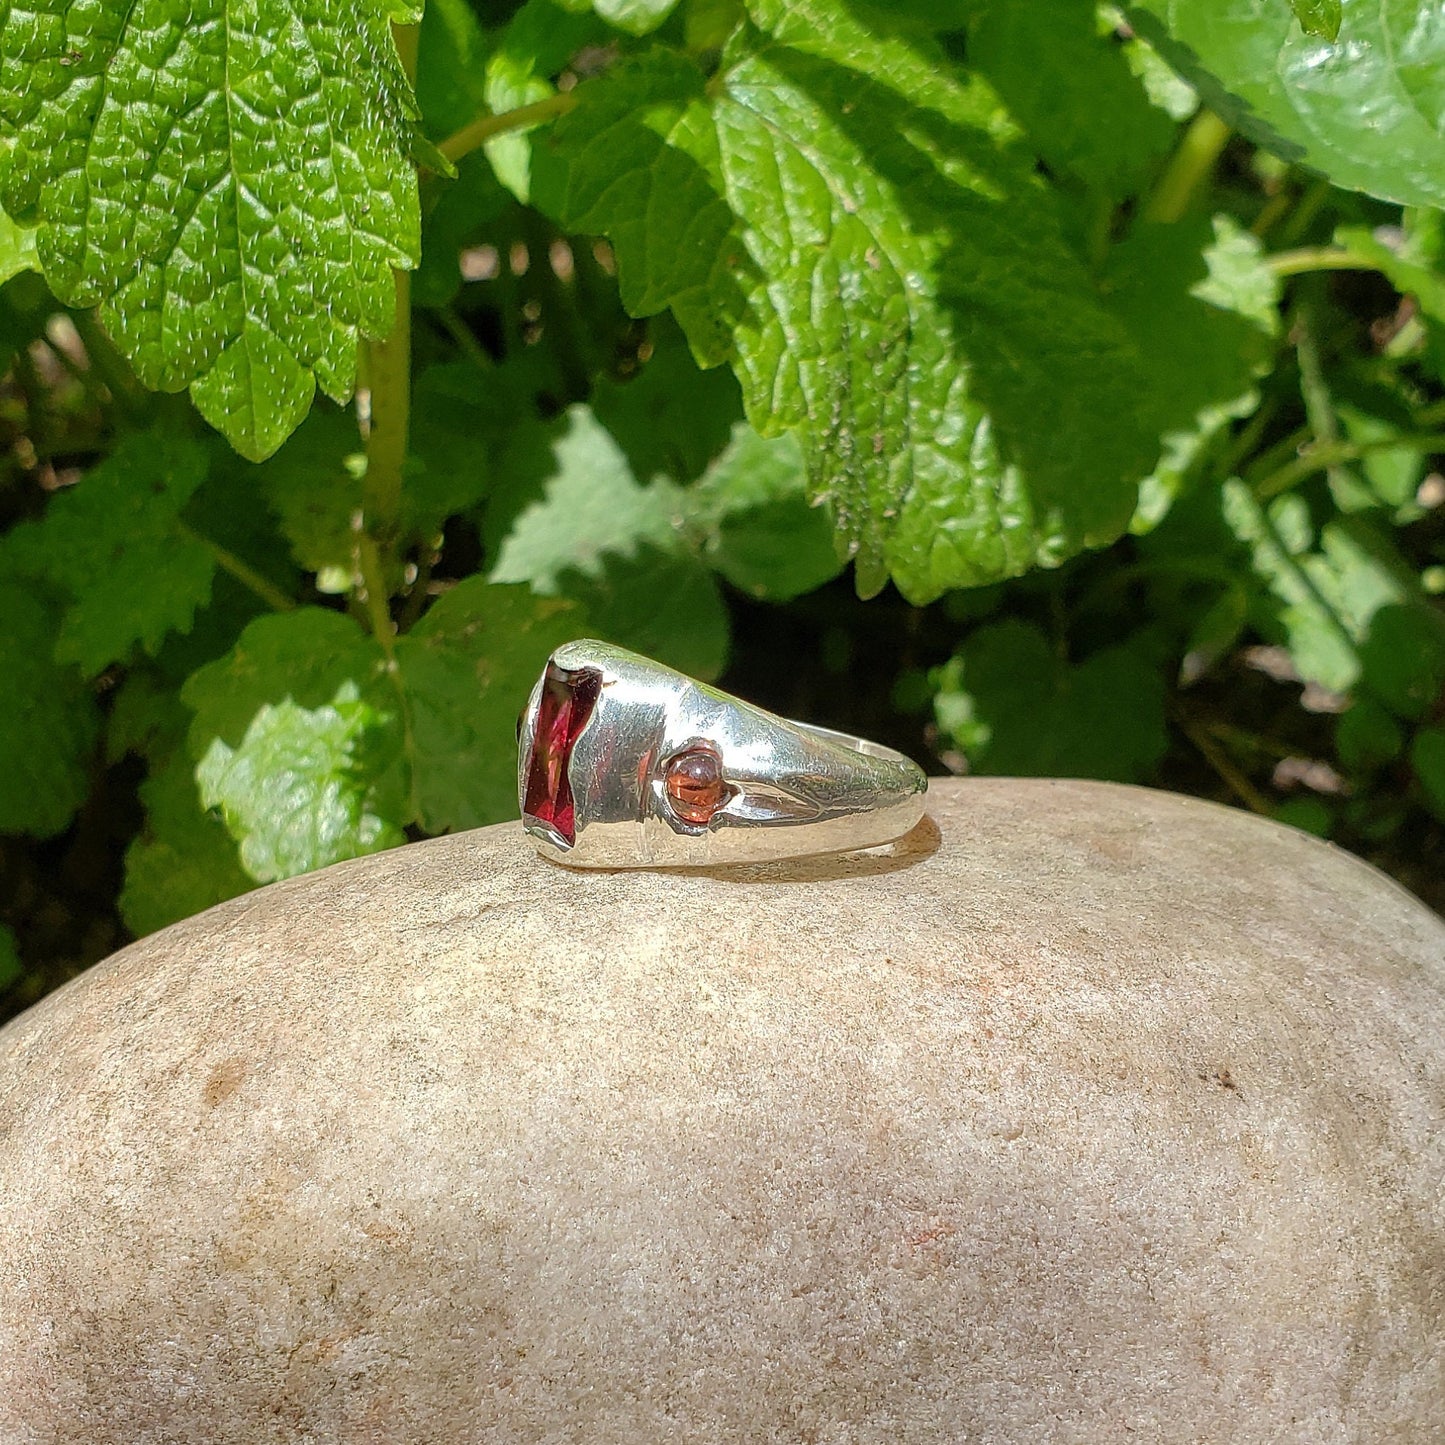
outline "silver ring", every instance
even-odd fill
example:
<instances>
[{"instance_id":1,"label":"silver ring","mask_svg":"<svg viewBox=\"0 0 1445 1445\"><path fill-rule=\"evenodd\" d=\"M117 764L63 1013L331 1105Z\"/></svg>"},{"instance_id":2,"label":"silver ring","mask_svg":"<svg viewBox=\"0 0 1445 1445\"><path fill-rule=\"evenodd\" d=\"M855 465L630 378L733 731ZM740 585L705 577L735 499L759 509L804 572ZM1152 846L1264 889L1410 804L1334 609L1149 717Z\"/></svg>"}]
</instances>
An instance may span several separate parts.
<instances>
[{"instance_id":1,"label":"silver ring","mask_svg":"<svg viewBox=\"0 0 1445 1445\"><path fill-rule=\"evenodd\" d=\"M907 834L923 817L927 778L918 766L895 750L830 730L785 720L634 653L601 642L579 639L554 651L530 697L519 735L518 792L524 827L544 856L572 866L612 868L724 865L876 847Z\"/></svg>"}]
</instances>

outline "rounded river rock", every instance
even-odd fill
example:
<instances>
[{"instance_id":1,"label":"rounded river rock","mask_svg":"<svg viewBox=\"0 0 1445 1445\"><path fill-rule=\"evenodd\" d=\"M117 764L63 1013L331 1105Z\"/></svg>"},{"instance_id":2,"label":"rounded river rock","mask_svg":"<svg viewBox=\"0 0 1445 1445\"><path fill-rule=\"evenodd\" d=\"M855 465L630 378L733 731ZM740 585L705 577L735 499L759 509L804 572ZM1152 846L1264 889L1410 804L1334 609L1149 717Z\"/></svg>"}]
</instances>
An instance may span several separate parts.
<instances>
[{"instance_id":1,"label":"rounded river rock","mask_svg":"<svg viewBox=\"0 0 1445 1445\"><path fill-rule=\"evenodd\" d=\"M1092 783L975 780L937 785L926 823L892 852L722 873L572 873L536 858L514 825L409 846L261 890L131 946L0 1032L0 1440L6 1445L261 1445L285 1441L475 1445L817 1442L821 1445L1094 1445L1112 1441L1413 1445L1445 1439L1445 924L1375 871L1308 836L1194 800Z\"/></svg>"}]
</instances>

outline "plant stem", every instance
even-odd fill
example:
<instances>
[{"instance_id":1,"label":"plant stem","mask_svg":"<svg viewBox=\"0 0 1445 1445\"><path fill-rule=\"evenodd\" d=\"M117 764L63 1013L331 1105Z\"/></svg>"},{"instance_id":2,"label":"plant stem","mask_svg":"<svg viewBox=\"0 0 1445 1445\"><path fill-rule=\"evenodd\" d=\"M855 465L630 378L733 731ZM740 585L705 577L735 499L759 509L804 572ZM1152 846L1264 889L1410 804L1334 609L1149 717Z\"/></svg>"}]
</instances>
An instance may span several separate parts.
<instances>
[{"instance_id":1,"label":"plant stem","mask_svg":"<svg viewBox=\"0 0 1445 1445\"><path fill-rule=\"evenodd\" d=\"M178 520L175 525L182 535L204 547L211 555L219 567L239 582L274 610L283 611L294 610L296 601L249 564L225 547Z\"/></svg>"},{"instance_id":2,"label":"plant stem","mask_svg":"<svg viewBox=\"0 0 1445 1445\"><path fill-rule=\"evenodd\" d=\"M69 315L84 346L94 371L105 384L118 408L131 419L143 419L151 411L151 398L138 381L129 365L97 322L91 311L73 310Z\"/></svg>"},{"instance_id":3,"label":"plant stem","mask_svg":"<svg viewBox=\"0 0 1445 1445\"><path fill-rule=\"evenodd\" d=\"M440 143L437 150L453 164L495 136L539 124L557 117L572 109L577 104L575 91L561 92L528 105L500 113L480 116Z\"/></svg>"},{"instance_id":4,"label":"plant stem","mask_svg":"<svg viewBox=\"0 0 1445 1445\"><path fill-rule=\"evenodd\" d=\"M1253 456L1279 409L1278 399L1272 396L1265 399L1254 414L1213 461L1211 469L1212 475L1220 479L1233 475L1244 459Z\"/></svg>"},{"instance_id":5,"label":"plant stem","mask_svg":"<svg viewBox=\"0 0 1445 1445\"><path fill-rule=\"evenodd\" d=\"M21 346L16 349L13 361L14 377L25 400L26 412L25 430L38 461L48 460L50 427L46 404L47 392L40 380L28 347Z\"/></svg>"},{"instance_id":6,"label":"plant stem","mask_svg":"<svg viewBox=\"0 0 1445 1445\"><path fill-rule=\"evenodd\" d=\"M388 605L389 597L380 551L374 538L364 531L358 534L357 555L357 569L365 595L365 613L372 632L390 661L394 660L395 627Z\"/></svg>"},{"instance_id":7,"label":"plant stem","mask_svg":"<svg viewBox=\"0 0 1445 1445\"><path fill-rule=\"evenodd\" d=\"M1265 258L1266 264L1280 278L1315 272L1341 270L1375 271L1379 269L1377 261L1363 254L1341 247L1324 245L1277 252Z\"/></svg>"},{"instance_id":8,"label":"plant stem","mask_svg":"<svg viewBox=\"0 0 1445 1445\"><path fill-rule=\"evenodd\" d=\"M375 541L382 557L395 545L400 521L404 467L408 446L411 377L410 372L411 329L409 272L394 271L395 311L392 329L386 337L365 342L366 375L370 393L370 426L366 441L367 466L363 484L363 522L366 533Z\"/></svg>"},{"instance_id":9,"label":"plant stem","mask_svg":"<svg viewBox=\"0 0 1445 1445\"><path fill-rule=\"evenodd\" d=\"M1286 247L1296 245L1304 236L1329 198L1331 188L1328 181L1320 178L1314 180L1289 213L1281 231L1280 240Z\"/></svg>"},{"instance_id":10,"label":"plant stem","mask_svg":"<svg viewBox=\"0 0 1445 1445\"><path fill-rule=\"evenodd\" d=\"M1290 330L1295 336L1301 395L1308 423L1316 443L1326 446L1336 443L1340 438L1339 424L1335 413L1315 324L1315 308L1307 298L1296 310ZM1310 297L1315 296L1319 287L1310 288Z\"/></svg>"},{"instance_id":11,"label":"plant stem","mask_svg":"<svg viewBox=\"0 0 1445 1445\"><path fill-rule=\"evenodd\" d=\"M1175 152L1145 205L1142 218L1149 223L1170 223L1178 221L1187 211L1195 193L1207 178L1230 137L1229 127L1212 111L1205 109L1200 111L1186 130Z\"/></svg>"},{"instance_id":12,"label":"plant stem","mask_svg":"<svg viewBox=\"0 0 1445 1445\"><path fill-rule=\"evenodd\" d=\"M393 270L394 308L392 325L386 336L363 341L362 357L370 404L366 444L367 465L362 484L362 508L356 546L353 603L358 585L364 593L365 614L373 633L389 658L393 658L394 623L390 613L386 563L399 542L405 464L408 450L411 391L411 327L410 272L399 269ZM419 39L418 26L393 24L392 31L399 59L409 79L414 79Z\"/></svg>"},{"instance_id":13,"label":"plant stem","mask_svg":"<svg viewBox=\"0 0 1445 1445\"><path fill-rule=\"evenodd\" d=\"M482 346L455 308L450 305L433 311L432 315L471 363L484 371L494 368L493 359Z\"/></svg>"},{"instance_id":14,"label":"plant stem","mask_svg":"<svg viewBox=\"0 0 1445 1445\"><path fill-rule=\"evenodd\" d=\"M1273 815L1274 810L1267 799L1232 760L1225 749L1201 726L1192 720L1182 708L1176 708L1174 714L1176 723L1220 778L1250 810L1267 817Z\"/></svg>"},{"instance_id":15,"label":"plant stem","mask_svg":"<svg viewBox=\"0 0 1445 1445\"><path fill-rule=\"evenodd\" d=\"M1430 453L1445 452L1445 434L1400 434L1359 443L1339 442L1316 445L1295 460L1279 468L1256 484L1253 489L1257 500L1266 501L1290 489L1309 475L1382 451L1409 449Z\"/></svg>"},{"instance_id":16,"label":"plant stem","mask_svg":"<svg viewBox=\"0 0 1445 1445\"><path fill-rule=\"evenodd\" d=\"M398 627L404 633L418 620L429 596L429 586L434 566L439 554L436 548L429 545L419 565L417 576L403 607Z\"/></svg>"}]
</instances>

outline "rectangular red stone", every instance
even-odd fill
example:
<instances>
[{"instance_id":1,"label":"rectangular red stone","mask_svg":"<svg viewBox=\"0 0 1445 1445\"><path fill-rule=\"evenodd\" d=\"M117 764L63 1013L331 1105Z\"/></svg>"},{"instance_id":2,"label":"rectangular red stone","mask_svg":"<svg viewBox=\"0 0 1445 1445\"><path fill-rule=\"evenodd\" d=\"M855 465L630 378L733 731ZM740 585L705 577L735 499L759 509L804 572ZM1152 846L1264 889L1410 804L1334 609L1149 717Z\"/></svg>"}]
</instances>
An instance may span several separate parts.
<instances>
[{"instance_id":1,"label":"rectangular red stone","mask_svg":"<svg viewBox=\"0 0 1445 1445\"><path fill-rule=\"evenodd\" d=\"M550 662L545 672L533 737L523 811L526 818L548 825L571 846L575 841L575 809L569 772L572 749L591 716L601 691L601 673L593 669L565 670Z\"/></svg>"}]
</instances>

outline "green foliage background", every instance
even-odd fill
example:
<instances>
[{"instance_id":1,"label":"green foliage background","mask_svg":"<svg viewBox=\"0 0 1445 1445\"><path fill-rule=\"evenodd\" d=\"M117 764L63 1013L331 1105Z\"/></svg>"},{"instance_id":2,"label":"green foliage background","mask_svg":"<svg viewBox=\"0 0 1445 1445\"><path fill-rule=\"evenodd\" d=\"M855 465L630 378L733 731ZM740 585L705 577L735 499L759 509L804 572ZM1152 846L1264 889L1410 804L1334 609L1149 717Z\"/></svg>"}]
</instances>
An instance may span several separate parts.
<instances>
[{"instance_id":1,"label":"green foliage background","mask_svg":"<svg viewBox=\"0 0 1445 1445\"><path fill-rule=\"evenodd\" d=\"M578 634L614 639L789 713L892 741L940 771L1075 775L1170 786L1241 805L1339 840L1445 904L1445 365L1445 27L1425 0L1148 0L1123 8L1074 0L455 0L326 2L0 0L0 994L9 1014L123 942L264 882L414 838L513 816L515 717L547 651Z\"/></svg>"}]
</instances>

